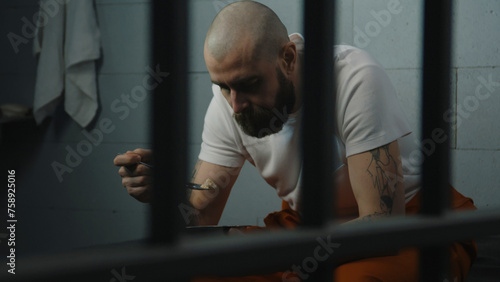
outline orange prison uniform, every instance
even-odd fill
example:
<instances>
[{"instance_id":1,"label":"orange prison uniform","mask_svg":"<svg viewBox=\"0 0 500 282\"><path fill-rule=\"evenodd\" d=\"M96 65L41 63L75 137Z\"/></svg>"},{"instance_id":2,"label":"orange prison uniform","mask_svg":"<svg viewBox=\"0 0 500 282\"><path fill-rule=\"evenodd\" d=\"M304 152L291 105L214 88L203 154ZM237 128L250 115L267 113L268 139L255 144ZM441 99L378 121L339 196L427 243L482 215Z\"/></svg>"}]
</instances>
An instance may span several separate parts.
<instances>
[{"instance_id":1,"label":"orange prison uniform","mask_svg":"<svg viewBox=\"0 0 500 282\"><path fill-rule=\"evenodd\" d=\"M419 273L419 260L417 248L407 248L400 250L399 255L389 256L375 257L357 260L340 265L336 268L334 273L336 282L367 282L372 281L395 282L403 282L418 281ZM456 242L451 245L451 272L448 281L464 281L467 274L471 266L477 255L477 247L474 241L467 241L465 242ZM273 274L239 277L203 277L192 279L193 282L213 282L217 281L238 282L263 281L273 282L300 281L299 277L287 272L278 272ZM298 225L300 220L297 212L291 210L286 202L283 202L283 211L272 213L265 218L266 229L283 228L292 228ZM475 210L476 208L471 199L464 196L450 186L452 194L452 208L455 210ZM416 196L409 201L406 205L406 214L409 215L418 213L420 209L420 191ZM253 230L263 229L259 227L250 227L243 231L249 232Z\"/></svg>"}]
</instances>

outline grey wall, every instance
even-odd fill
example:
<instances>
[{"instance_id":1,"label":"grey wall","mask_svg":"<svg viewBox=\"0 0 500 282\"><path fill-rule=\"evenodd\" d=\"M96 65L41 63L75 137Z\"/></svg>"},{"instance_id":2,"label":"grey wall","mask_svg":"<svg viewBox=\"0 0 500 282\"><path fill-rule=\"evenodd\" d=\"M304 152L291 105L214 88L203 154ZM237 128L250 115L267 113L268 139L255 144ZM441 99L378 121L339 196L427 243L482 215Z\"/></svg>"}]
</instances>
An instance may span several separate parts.
<instances>
[{"instance_id":1,"label":"grey wall","mask_svg":"<svg viewBox=\"0 0 500 282\"><path fill-rule=\"evenodd\" d=\"M479 208L499 207L500 194L498 189L500 165L500 116L498 112L500 108L500 72L497 68L500 64L500 34L497 30L500 25L500 0L487 0L475 1L459 0L455 2L452 60L452 105L448 114L444 118L451 123L452 173L451 183L461 192L473 198ZM418 133L420 114L421 42L421 34L423 1L403 0L342 0L343 29L341 41L364 49L374 55L387 70L392 81L398 92L401 103L414 129ZM383 18L382 14L391 16Z\"/></svg>"},{"instance_id":2,"label":"grey wall","mask_svg":"<svg viewBox=\"0 0 500 282\"><path fill-rule=\"evenodd\" d=\"M67 148L76 149L85 137L78 126L59 108L53 119L46 122L21 142L11 143L1 149L9 152L6 162L11 163L18 172L18 251L22 254L43 253L143 238L147 235L148 206L129 197L122 186L112 161L116 153L139 147L150 148L149 110L150 96L140 102L125 116L112 110L111 104L122 95L128 95L148 75L144 68L153 65L149 60L149 0L95 0L102 37L102 57L98 66L98 80L100 107L97 126L88 131L99 129L98 122L108 118L115 128L111 133L103 134L103 140L86 156L59 180L51 166L55 162L66 164ZM453 163L454 171L452 181L458 190L474 198L479 208L495 206L500 196L498 191L500 154L499 118L500 94L499 50L500 34L495 30L499 26L500 0L469 1L459 0L456 9L452 92L453 96L452 116L456 121L452 136ZM365 49L375 56L387 70L398 92L400 100L412 125L417 131L419 116L421 21L422 1L364 0L343 0L339 2L338 37L337 42L349 44ZM31 20L37 9L35 0L3 1L0 5L0 103L16 102L32 106L36 64L31 54L32 39L27 37L28 43L19 46L19 52L15 53L6 36L10 31L22 35L23 18ZM189 147L189 161L192 168L199 152L204 113L212 96L209 77L204 63L202 50L205 33L212 19L223 6L234 1L226 0L191 0L191 11L189 71L191 111ZM263 181L251 165L246 164L230 197L220 224L262 224L262 218L270 212L279 210L281 202L270 187ZM301 31L301 1L281 0L260 1L274 9L288 28L289 33ZM495 82L483 87L483 80ZM376 18L389 13L391 17ZM389 10L388 4L396 6Z\"/></svg>"},{"instance_id":3,"label":"grey wall","mask_svg":"<svg viewBox=\"0 0 500 282\"><path fill-rule=\"evenodd\" d=\"M96 139L99 131L103 135L102 140L82 154L78 153L81 159L74 157L68 159L68 150L78 151L87 138L82 133L82 129L59 107L53 120L48 120L31 135L26 135L24 143L7 144L17 153L10 156L10 162L14 164L19 153L23 159L17 164L17 214L19 219L17 231L17 250L19 255L52 252L101 244L144 238L147 234L147 221L148 205L139 203L127 194L112 162L117 153L138 147L150 147L148 114L150 97L128 108L128 112L112 110L111 105L116 99L124 107L121 96L129 94L134 87L142 85L142 79L148 75L144 67L152 65L149 60L149 1L122 1L96 0L96 9L102 37L102 57L97 66L97 79L100 107L96 124L88 130ZM32 106L35 79L36 63L32 55L32 37L23 35L24 18L32 22L33 16L38 9L35 1L2 1L0 8L2 23L0 52L2 60L0 75L1 103L14 102ZM10 31L24 37L30 42L18 46L20 52L16 53L6 36ZM69 167L73 171L64 173L59 180L52 166L55 161ZM99 123L108 119L114 129L111 133L103 133Z\"/></svg>"}]
</instances>

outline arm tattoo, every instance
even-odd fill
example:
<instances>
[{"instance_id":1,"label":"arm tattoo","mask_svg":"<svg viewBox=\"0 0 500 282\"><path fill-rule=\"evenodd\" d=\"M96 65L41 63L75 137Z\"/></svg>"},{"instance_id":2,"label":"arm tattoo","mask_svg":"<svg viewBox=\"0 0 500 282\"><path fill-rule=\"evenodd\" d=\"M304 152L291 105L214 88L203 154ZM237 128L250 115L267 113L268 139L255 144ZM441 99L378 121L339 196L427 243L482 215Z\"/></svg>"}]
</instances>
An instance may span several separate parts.
<instances>
[{"instance_id":1,"label":"arm tattoo","mask_svg":"<svg viewBox=\"0 0 500 282\"><path fill-rule=\"evenodd\" d=\"M198 159L194 169L192 173L190 182L193 182L196 177L200 166L201 166L202 160ZM186 191L186 198L189 203L191 197L192 191L191 189L185 189Z\"/></svg>"},{"instance_id":2,"label":"arm tattoo","mask_svg":"<svg viewBox=\"0 0 500 282\"><path fill-rule=\"evenodd\" d=\"M195 177L197 176L198 170L201 165L202 161L199 159L198 158L196 165L195 163L195 167L192 173L191 180L191 182L194 181Z\"/></svg>"},{"instance_id":3,"label":"arm tattoo","mask_svg":"<svg viewBox=\"0 0 500 282\"><path fill-rule=\"evenodd\" d=\"M377 219L379 217L383 217L388 215L390 215L385 212L374 212L374 213L364 216L358 219L361 221L371 221Z\"/></svg>"},{"instance_id":4,"label":"arm tattoo","mask_svg":"<svg viewBox=\"0 0 500 282\"><path fill-rule=\"evenodd\" d=\"M373 216L386 215L390 215L392 211L394 197L399 179L397 172L398 172L398 166L396 161L390 153L388 144L379 148L370 151L372 158L367 168L367 171L372 180L374 188L376 188L380 197L380 207L382 212L373 214Z\"/></svg>"}]
</instances>

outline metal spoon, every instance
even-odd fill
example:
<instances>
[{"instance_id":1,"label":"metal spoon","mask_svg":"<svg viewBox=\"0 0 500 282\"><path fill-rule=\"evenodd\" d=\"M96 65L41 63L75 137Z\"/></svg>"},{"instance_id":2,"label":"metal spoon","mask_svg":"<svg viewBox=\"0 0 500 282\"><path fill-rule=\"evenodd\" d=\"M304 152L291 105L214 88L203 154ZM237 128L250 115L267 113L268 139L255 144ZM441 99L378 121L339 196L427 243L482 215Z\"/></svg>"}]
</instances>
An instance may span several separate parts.
<instances>
[{"instance_id":1,"label":"metal spoon","mask_svg":"<svg viewBox=\"0 0 500 282\"><path fill-rule=\"evenodd\" d=\"M196 190L213 190L216 188L212 187L209 187L205 188L200 186L203 184L197 184L189 182L186 183L186 188Z\"/></svg>"},{"instance_id":2,"label":"metal spoon","mask_svg":"<svg viewBox=\"0 0 500 282\"><path fill-rule=\"evenodd\" d=\"M205 188L200 186L203 184L197 184L189 182L187 183L186 184L186 188L194 190L213 190L216 188L214 187L207 187ZM146 166L152 169L153 167L154 166L143 162L138 162L138 164L141 164ZM121 155L121 153L117 153L117 155Z\"/></svg>"}]
</instances>

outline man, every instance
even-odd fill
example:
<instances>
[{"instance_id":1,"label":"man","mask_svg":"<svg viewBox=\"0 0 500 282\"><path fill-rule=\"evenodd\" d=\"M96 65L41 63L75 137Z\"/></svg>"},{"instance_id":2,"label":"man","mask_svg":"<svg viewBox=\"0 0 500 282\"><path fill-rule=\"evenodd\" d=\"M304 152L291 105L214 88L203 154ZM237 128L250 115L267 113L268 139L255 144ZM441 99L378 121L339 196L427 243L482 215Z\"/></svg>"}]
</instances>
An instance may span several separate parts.
<instances>
[{"instance_id":1,"label":"man","mask_svg":"<svg viewBox=\"0 0 500 282\"><path fill-rule=\"evenodd\" d=\"M216 192L193 191L189 200L198 213L195 224L213 225L218 223L232 187L245 160L256 166L262 176L277 192L290 212L299 220L301 189L308 189L300 186L301 165L299 152L299 135L302 95L314 95L314 93L301 93L301 78L303 39L299 34L288 35L286 29L274 12L264 5L249 0L228 5L216 16L207 34L204 49L205 60L213 85L214 96L206 114L201 151L193 175L192 182L203 183L209 178L217 184ZM374 220L416 212L418 208L418 166L409 157L415 149L410 132L390 81L382 67L364 51L348 46L336 46L335 53L336 98L337 144L341 153L339 160L341 164L336 173L339 186L337 197L339 212L346 221ZM397 256L366 259L342 265L335 270L336 281L416 281L418 277L418 254L414 249L403 251ZM149 168L136 164L140 161L147 162L151 157L151 151L138 149L115 158L115 165L122 166L118 172L123 178L122 182L129 194L146 203L150 198ZM453 270L460 280L464 278L475 254L474 246L457 243ZM455 192L467 205L461 208L473 208L472 202Z\"/></svg>"}]
</instances>

